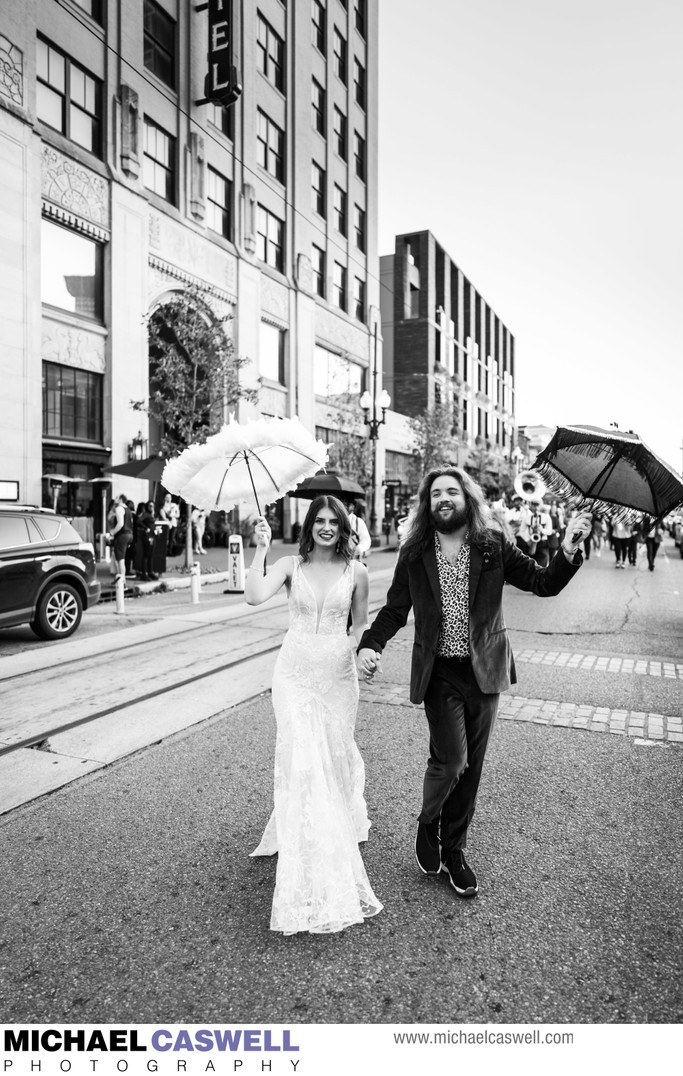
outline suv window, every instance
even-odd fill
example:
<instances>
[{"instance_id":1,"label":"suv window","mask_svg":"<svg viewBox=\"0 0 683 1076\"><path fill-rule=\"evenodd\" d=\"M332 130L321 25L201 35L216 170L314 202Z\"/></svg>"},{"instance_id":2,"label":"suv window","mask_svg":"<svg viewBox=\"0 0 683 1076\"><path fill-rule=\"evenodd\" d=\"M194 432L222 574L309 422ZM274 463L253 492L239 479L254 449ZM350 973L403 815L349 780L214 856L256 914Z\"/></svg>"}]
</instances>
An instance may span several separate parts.
<instances>
[{"instance_id":1,"label":"suv window","mask_svg":"<svg viewBox=\"0 0 683 1076\"><path fill-rule=\"evenodd\" d=\"M42 516L35 520L40 531L46 540L51 541L57 538L61 530L63 521L60 519L52 517Z\"/></svg>"},{"instance_id":2,"label":"suv window","mask_svg":"<svg viewBox=\"0 0 683 1076\"><path fill-rule=\"evenodd\" d=\"M2 516L0 519L0 547L4 549L21 546L28 544L29 538L28 530L24 519L20 517L10 516Z\"/></svg>"},{"instance_id":3,"label":"suv window","mask_svg":"<svg viewBox=\"0 0 683 1076\"><path fill-rule=\"evenodd\" d=\"M32 517L28 517L26 521L28 526L31 543L43 543L45 540Z\"/></svg>"}]
</instances>

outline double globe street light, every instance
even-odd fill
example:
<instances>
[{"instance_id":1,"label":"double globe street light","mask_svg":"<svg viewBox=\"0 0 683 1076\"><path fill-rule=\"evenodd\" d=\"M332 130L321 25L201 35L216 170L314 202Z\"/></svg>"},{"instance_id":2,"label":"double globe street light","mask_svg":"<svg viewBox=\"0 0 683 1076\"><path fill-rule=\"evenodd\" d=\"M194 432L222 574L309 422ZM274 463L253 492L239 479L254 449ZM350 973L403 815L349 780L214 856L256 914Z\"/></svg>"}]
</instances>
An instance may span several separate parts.
<instances>
[{"instance_id":1,"label":"double globe street light","mask_svg":"<svg viewBox=\"0 0 683 1076\"><path fill-rule=\"evenodd\" d=\"M372 445L372 492L370 522L370 533L374 543L379 541L376 506L377 494L377 442L379 435L379 427L386 422L386 412L391 403L391 398L384 388L377 397L377 375L376 352L373 371L372 392L365 390L360 397L360 406L364 413L364 420L369 429L368 435ZM380 410L382 417L377 417Z\"/></svg>"}]
</instances>

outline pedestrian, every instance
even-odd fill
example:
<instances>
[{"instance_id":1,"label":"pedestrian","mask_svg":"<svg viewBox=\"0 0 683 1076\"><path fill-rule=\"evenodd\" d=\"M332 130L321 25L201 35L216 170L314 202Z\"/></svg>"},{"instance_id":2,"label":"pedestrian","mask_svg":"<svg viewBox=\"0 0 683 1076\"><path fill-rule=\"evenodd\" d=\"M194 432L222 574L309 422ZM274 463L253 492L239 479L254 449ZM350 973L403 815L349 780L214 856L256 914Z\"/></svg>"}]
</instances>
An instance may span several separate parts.
<instances>
[{"instance_id":1,"label":"pedestrian","mask_svg":"<svg viewBox=\"0 0 683 1076\"><path fill-rule=\"evenodd\" d=\"M637 567L637 561L639 540L642 538L642 520L632 524L629 530L629 536L627 544L628 560L630 566Z\"/></svg>"},{"instance_id":2,"label":"pedestrian","mask_svg":"<svg viewBox=\"0 0 683 1076\"><path fill-rule=\"evenodd\" d=\"M280 558L263 574L266 553L271 541L271 528L262 516L255 526L257 548L245 584L245 599L248 605L259 605L287 586L290 622L274 668L272 698L276 721L274 809L254 856L279 854L270 928L285 934L335 932L376 914L383 908L372 891L357 844L368 839L369 822L364 796L365 768L354 738L359 689L352 645L346 635L347 615L351 608L357 644L368 625L368 572L363 564L353 559L349 518L341 503L332 496L319 496L312 502L302 526L298 555Z\"/></svg>"},{"instance_id":3,"label":"pedestrian","mask_svg":"<svg viewBox=\"0 0 683 1076\"><path fill-rule=\"evenodd\" d=\"M654 572L656 556L664 534L664 530L661 521L656 521L653 525L645 534L645 541L647 553L648 570Z\"/></svg>"},{"instance_id":4,"label":"pedestrian","mask_svg":"<svg viewBox=\"0 0 683 1076\"><path fill-rule=\"evenodd\" d=\"M119 578L125 578L125 560L126 552L133 540L133 525L132 514L127 504L127 499L123 493L115 501L115 522L109 535L112 543L113 556L116 566L116 574L114 578L114 583L118 582Z\"/></svg>"},{"instance_id":5,"label":"pedestrian","mask_svg":"<svg viewBox=\"0 0 683 1076\"><path fill-rule=\"evenodd\" d=\"M351 530L351 543L354 559L359 560L367 566L367 556L372 544L371 536L363 517L363 507L361 502L355 502L347 508ZM352 633L352 614L349 610L347 625L347 635Z\"/></svg>"},{"instance_id":6,"label":"pedestrian","mask_svg":"<svg viewBox=\"0 0 683 1076\"><path fill-rule=\"evenodd\" d=\"M126 577L135 577L134 563L136 544L136 537L137 519L134 502L129 499L125 502L131 514L133 530L133 539L126 550L125 559L125 567Z\"/></svg>"},{"instance_id":7,"label":"pedestrian","mask_svg":"<svg viewBox=\"0 0 683 1076\"><path fill-rule=\"evenodd\" d=\"M548 512L542 499L538 498L531 501L531 521L529 525L530 534L529 553L539 566L546 567L549 561L549 538L552 532L551 516Z\"/></svg>"},{"instance_id":8,"label":"pedestrian","mask_svg":"<svg viewBox=\"0 0 683 1076\"><path fill-rule=\"evenodd\" d=\"M359 674L371 679L378 670L384 645L405 625L412 607L415 621L410 690L411 702L424 704L430 732L430 751L424 782L415 848L418 867L429 876L445 871L458 897L472 897L478 892L478 882L464 855L468 828L472 818L487 745L497 710L500 693L516 681L515 668L503 616L502 597L505 582L542 597L557 595L577 571L583 559L577 545L590 528L590 516L582 513L569 520L560 550L546 568L539 565L491 527L481 488L460 468L429 471L420 484L418 508L410 530L404 539L386 602L361 640L358 655Z\"/></svg>"},{"instance_id":9,"label":"pedestrian","mask_svg":"<svg viewBox=\"0 0 683 1076\"><path fill-rule=\"evenodd\" d=\"M111 533L115 527L117 520L116 513L117 499L112 498L109 502L104 528L104 532L105 542L108 547L112 547L112 542ZM114 578L118 571L115 558L112 551L110 562L110 573Z\"/></svg>"},{"instance_id":10,"label":"pedestrian","mask_svg":"<svg viewBox=\"0 0 683 1076\"><path fill-rule=\"evenodd\" d=\"M201 555L205 555L206 551L203 547L203 543L206 520L206 514L204 509L198 507L194 507L191 514L192 537L193 545L193 553Z\"/></svg>"},{"instance_id":11,"label":"pedestrian","mask_svg":"<svg viewBox=\"0 0 683 1076\"><path fill-rule=\"evenodd\" d=\"M172 498L170 494L166 494L159 513L160 519L164 520L168 523L167 534L167 556L172 556L175 548L175 540L180 514L180 510L178 505Z\"/></svg>"},{"instance_id":12,"label":"pedestrian","mask_svg":"<svg viewBox=\"0 0 683 1076\"><path fill-rule=\"evenodd\" d=\"M613 522L612 527L612 542L616 558L615 568L625 569L629 543L630 539L630 529L623 522Z\"/></svg>"},{"instance_id":13,"label":"pedestrian","mask_svg":"<svg viewBox=\"0 0 683 1076\"><path fill-rule=\"evenodd\" d=\"M367 565L367 555L371 548L372 542L371 537L363 516L363 506L361 502L356 502L349 507L348 512L352 534L353 554L354 558L358 559Z\"/></svg>"},{"instance_id":14,"label":"pedestrian","mask_svg":"<svg viewBox=\"0 0 683 1076\"><path fill-rule=\"evenodd\" d=\"M512 498L512 506L508 514L508 522L515 538L515 543L520 550L525 554L529 554L531 511L521 496L517 495Z\"/></svg>"},{"instance_id":15,"label":"pedestrian","mask_svg":"<svg viewBox=\"0 0 683 1076\"><path fill-rule=\"evenodd\" d=\"M156 537L156 524L154 504L151 500L145 504L138 520L138 532L140 539L142 580L156 581L159 577L153 570L153 559Z\"/></svg>"}]
</instances>

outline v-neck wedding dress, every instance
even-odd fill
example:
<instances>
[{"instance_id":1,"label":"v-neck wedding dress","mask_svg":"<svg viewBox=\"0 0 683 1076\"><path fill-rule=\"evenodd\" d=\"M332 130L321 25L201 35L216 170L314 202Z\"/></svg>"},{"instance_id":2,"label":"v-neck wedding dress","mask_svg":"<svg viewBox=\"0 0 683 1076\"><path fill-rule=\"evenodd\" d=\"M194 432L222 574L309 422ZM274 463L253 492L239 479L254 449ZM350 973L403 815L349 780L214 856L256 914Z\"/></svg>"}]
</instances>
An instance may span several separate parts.
<instances>
[{"instance_id":1,"label":"v-neck wedding dress","mask_svg":"<svg viewBox=\"0 0 683 1076\"><path fill-rule=\"evenodd\" d=\"M346 631L353 590L354 564L348 565L326 594L320 609L297 556L294 563L289 598L290 622L273 672L272 697L277 727L274 774L274 809L260 843L251 856L279 854L270 928L288 935L301 931L324 933L337 931L378 913L383 908L371 889L357 843L367 840L370 823L364 798L365 767L354 738L359 691L352 643Z\"/></svg>"}]
</instances>

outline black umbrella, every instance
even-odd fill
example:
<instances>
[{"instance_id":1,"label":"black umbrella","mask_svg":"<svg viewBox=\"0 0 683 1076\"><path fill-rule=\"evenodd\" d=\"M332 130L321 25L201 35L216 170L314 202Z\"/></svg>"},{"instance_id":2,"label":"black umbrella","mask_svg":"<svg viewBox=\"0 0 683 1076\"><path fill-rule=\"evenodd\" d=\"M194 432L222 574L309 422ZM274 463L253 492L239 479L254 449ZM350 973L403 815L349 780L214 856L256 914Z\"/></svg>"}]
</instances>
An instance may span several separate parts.
<instances>
[{"instance_id":1,"label":"black umbrella","mask_svg":"<svg viewBox=\"0 0 683 1076\"><path fill-rule=\"evenodd\" d=\"M303 481L293 490L289 493L290 497L302 498L311 500L320 495L332 495L343 501L362 499L365 495L364 489L354 480L343 477L332 471L320 473Z\"/></svg>"},{"instance_id":2,"label":"black umbrella","mask_svg":"<svg viewBox=\"0 0 683 1076\"><path fill-rule=\"evenodd\" d=\"M136 460L116 466L103 468L109 473L117 474L127 476L133 478L155 482L160 481L167 460L157 456L153 456L140 460Z\"/></svg>"},{"instance_id":3,"label":"black umbrella","mask_svg":"<svg viewBox=\"0 0 683 1076\"><path fill-rule=\"evenodd\" d=\"M644 443L637 434L616 429L606 430L591 426L558 427L548 446L536 457L532 467L539 472L551 492L563 497L578 496L592 510L607 512L614 519L629 522L644 514L654 519L664 516L683 502L683 480Z\"/></svg>"}]
</instances>

